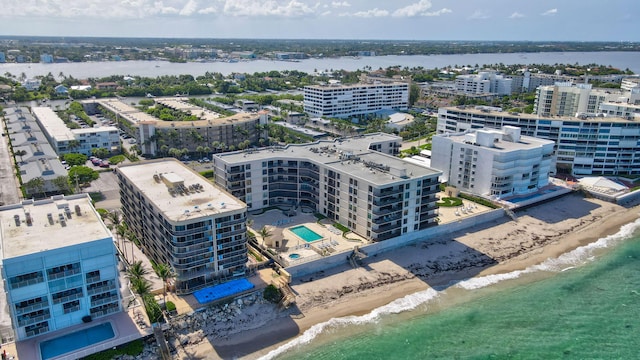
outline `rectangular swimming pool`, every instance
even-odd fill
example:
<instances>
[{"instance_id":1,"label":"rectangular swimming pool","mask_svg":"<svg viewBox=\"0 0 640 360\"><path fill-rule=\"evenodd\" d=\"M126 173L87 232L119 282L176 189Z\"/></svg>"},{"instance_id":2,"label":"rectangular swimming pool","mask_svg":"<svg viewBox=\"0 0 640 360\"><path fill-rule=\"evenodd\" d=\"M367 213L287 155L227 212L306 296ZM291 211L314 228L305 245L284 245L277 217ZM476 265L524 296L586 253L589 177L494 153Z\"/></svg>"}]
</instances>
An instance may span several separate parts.
<instances>
[{"instance_id":1,"label":"rectangular swimming pool","mask_svg":"<svg viewBox=\"0 0 640 360\"><path fill-rule=\"evenodd\" d=\"M299 237L306 242L310 243L318 240L322 239L322 236L303 225L302 225L294 227L290 228L290 229L295 235Z\"/></svg>"},{"instance_id":2,"label":"rectangular swimming pool","mask_svg":"<svg viewBox=\"0 0 640 360\"><path fill-rule=\"evenodd\" d=\"M40 343L40 350L43 360L50 359L60 355L68 353L114 338L115 334L112 326L110 322L105 323L64 335L56 338L44 341Z\"/></svg>"},{"instance_id":3,"label":"rectangular swimming pool","mask_svg":"<svg viewBox=\"0 0 640 360\"><path fill-rule=\"evenodd\" d=\"M234 280L210 287L199 290L193 293L194 296L200 304L204 304L213 301L225 298L254 288L254 285L246 279L237 279L239 280Z\"/></svg>"}]
</instances>

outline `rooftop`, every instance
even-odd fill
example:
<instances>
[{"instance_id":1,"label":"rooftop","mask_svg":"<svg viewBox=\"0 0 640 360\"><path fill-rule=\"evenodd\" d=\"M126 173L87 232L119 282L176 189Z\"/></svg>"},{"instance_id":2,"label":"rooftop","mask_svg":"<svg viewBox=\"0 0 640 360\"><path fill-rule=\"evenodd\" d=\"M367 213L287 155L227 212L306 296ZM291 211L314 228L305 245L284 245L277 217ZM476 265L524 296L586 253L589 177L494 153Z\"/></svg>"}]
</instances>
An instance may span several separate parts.
<instances>
[{"instance_id":1,"label":"rooftop","mask_svg":"<svg viewBox=\"0 0 640 360\"><path fill-rule=\"evenodd\" d=\"M637 123L634 121L619 117L589 117L585 119L572 116L541 116L536 114L518 113L514 113L503 111L499 108L466 106L461 106L439 108L439 114L443 111L464 112L464 113L482 115L483 117L492 116L503 118L516 118L532 120L564 121L581 122L602 122L609 123L613 122L618 123Z\"/></svg>"},{"instance_id":2,"label":"rooftop","mask_svg":"<svg viewBox=\"0 0 640 360\"><path fill-rule=\"evenodd\" d=\"M58 141L67 141L74 140L75 136L58 115L49 107L33 107L32 111L42 125L46 128L45 130L50 136Z\"/></svg>"},{"instance_id":3,"label":"rooftop","mask_svg":"<svg viewBox=\"0 0 640 360\"><path fill-rule=\"evenodd\" d=\"M281 148L265 148L256 150L240 151L217 154L216 156L230 163L240 163L259 160L271 160L275 158L290 158L298 160L302 159L315 162L343 173L347 172L351 175L381 185L400 179L407 179L428 176L439 175L441 171L410 163L399 158L369 149L370 144L396 140L400 141L398 137L381 133L354 137L332 140L325 140L312 143L295 145L291 144Z\"/></svg>"},{"instance_id":4,"label":"rooftop","mask_svg":"<svg viewBox=\"0 0 640 360\"><path fill-rule=\"evenodd\" d=\"M384 86L396 86L401 85L408 86L408 83L404 82L375 82L373 83L359 83L351 84L333 83L321 85L308 85L303 88L326 90L327 89L345 89L368 88Z\"/></svg>"},{"instance_id":5,"label":"rooftop","mask_svg":"<svg viewBox=\"0 0 640 360\"><path fill-rule=\"evenodd\" d=\"M66 247L100 239L111 238L112 234L108 230L91 204L88 194L79 194L70 196L56 196L50 199L37 201L26 200L19 204L9 205L0 207L0 234L2 258L4 259L22 256L42 251Z\"/></svg>"},{"instance_id":6,"label":"rooftop","mask_svg":"<svg viewBox=\"0 0 640 360\"><path fill-rule=\"evenodd\" d=\"M206 179L175 159L161 159L142 163L122 165L117 170L140 190L161 211L167 219L177 222L227 212L244 209L246 205L231 195L215 186Z\"/></svg>"}]
</instances>

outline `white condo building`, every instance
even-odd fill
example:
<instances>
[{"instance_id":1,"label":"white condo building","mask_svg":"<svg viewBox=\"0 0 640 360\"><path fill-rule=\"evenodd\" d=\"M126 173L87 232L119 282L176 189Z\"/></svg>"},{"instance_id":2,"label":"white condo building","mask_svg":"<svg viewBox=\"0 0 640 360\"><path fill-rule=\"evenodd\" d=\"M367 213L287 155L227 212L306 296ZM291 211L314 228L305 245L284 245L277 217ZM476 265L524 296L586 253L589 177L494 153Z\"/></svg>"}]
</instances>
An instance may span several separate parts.
<instances>
[{"instance_id":1,"label":"white condo building","mask_svg":"<svg viewBox=\"0 0 640 360\"><path fill-rule=\"evenodd\" d=\"M244 276L247 262L247 244L246 231L247 205L212 184L205 178L201 176L175 159L162 159L142 163L119 166L117 169L124 220L140 241L143 252L156 262L166 264L172 267L176 274L175 284L177 293L190 293L204 287L225 281L237 276Z\"/></svg>"},{"instance_id":2,"label":"white condo building","mask_svg":"<svg viewBox=\"0 0 640 360\"><path fill-rule=\"evenodd\" d=\"M486 94L490 93L500 95L510 95L512 92L512 85L513 79L504 77L501 75L497 75L495 72L485 71L477 74L463 75L457 76L455 82L456 90L469 94Z\"/></svg>"},{"instance_id":3,"label":"white condo building","mask_svg":"<svg viewBox=\"0 0 640 360\"><path fill-rule=\"evenodd\" d=\"M120 151L120 141L118 129L112 126L75 129L69 129L61 118L49 107L33 107L32 112L37 122L51 145L57 154L76 153L81 153L87 155L92 155L91 150L99 148L104 148L111 152L116 152Z\"/></svg>"},{"instance_id":4,"label":"white condo building","mask_svg":"<svg viewBox=\"0 0 640 360\"><path fill-rule=\"evenodd\" d=\"M600 108L603 103L611 102L630 101L632 102L640 100L640 91L633 92L629 91L622 91L617 89L593 88L591 84L574 84L571 82L560 82L550 86L542 86L537 89L536 98L534 105L534 113L543 116L576 116L576 114L595 114L600 113Z\"/></svg>"},{"instance_id":5,"label":"white condo building","mask_svg":"<svg viewBox=\"0 0 640 360\"><path fill-rule=\"evenodd\" d=\"M394 82L390 83L372 83L315 85L304 86L304 110L311 117L336 117L341 118L372 113L385 109L404 110L408 109L409 91L409 84L404 82Z\"/></svg>"},{"instance_id":6,"label":"white condo building","mask_svg":"<svg viewBox=\"0 0 640 360\"><path fill-rule=\"evenodd\" d=\"M487 129L473 131L462 133L446 133L432 137L432 151L431 166L443 172L441 180L464 191L480 195L489 196L493 195L502 197L536 192L540 188L548 185L548 180L552 165L552 158L554 142L520 135L520 129L516 127L504 126L501 130Z\"/></svg>"},{"instance_id":7,"label":"white condo building","mask_svg":"<svg viewBox=\"0 0 640 360\"><path fill-rule=\"evenodd\" d=\"M216 183L225 188L235 196L246 202L249 209L254 210L272 206L283 206L318 212L342 224L361 236L376 241L385 240L437 225L435 195L438 190L440 171L407 162L390 154L396 154L401 142L400 137L379 133L364 136L296 145L291 144L281 148L267 148L218 154L213 157Z\"/></svg>"},{"instance_id":8,"label":"white condo building","mask_svg":"<svg viewBox=\"0 0 640 360\"><path fill-rule=\"evenodd\" d=\"M87 318L96 319L122 310L116 253L111 234L92 205L88 194L68 196L57 196L47 200L36 201L28 200L19 204L0 207L0 226L3 284L7 299L6 303L14 328L16 340L21 340L86 322Z\"/></svg>"},{"instance_id":9,"label":"white condo building","mask_svg":"<svg viewBox=\"0 0 640 360\"><path fill-rule=\"evenodd\" d=\"M640 123L632 118L601 116L544 116L506 112L499 108L462 106L441 108L438 112L437 133L459 132L487 128L499 129L506 125L519 127L523 135L555 141L555 172L559 174L568 174L581 176L592 175L640 175Z\"/></svg>"}]
</instances>

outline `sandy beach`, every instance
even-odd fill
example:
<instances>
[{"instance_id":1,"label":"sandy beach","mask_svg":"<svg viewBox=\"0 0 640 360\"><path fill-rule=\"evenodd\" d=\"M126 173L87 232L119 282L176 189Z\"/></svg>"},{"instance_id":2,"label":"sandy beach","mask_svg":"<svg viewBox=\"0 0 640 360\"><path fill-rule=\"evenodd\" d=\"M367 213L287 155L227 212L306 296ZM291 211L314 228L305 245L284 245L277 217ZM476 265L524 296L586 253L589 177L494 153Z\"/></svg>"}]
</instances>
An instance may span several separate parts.
<instances>
[{"instance_id":1,"label":"sandy beach","mask_svg":"<svg viewBox=\"0 0 640 360\"><path fill-rule=\"evenodd\" d=\"M618 231L622 225L635 221L639 217L640 207L628 208L599 200L586 198L576 193L517 212L516 222L508 217L435 239L427 239L423 242L367 258L361 267L354 269L347 264L330 270L296 279L291 284L297 296L295 308L280 312L275 318L273 314L264 314L270 321L263 322L262 315L256 314L253 320L257 327L246 324L237 333L220 336L208 336L200 342L180 349L174 359L258 358L316 324L338 317L364 314L403 296L431 288L441 290L456 282L476 276L505 273L523 269L555 257Z\"/></svg>"}]
</instances>

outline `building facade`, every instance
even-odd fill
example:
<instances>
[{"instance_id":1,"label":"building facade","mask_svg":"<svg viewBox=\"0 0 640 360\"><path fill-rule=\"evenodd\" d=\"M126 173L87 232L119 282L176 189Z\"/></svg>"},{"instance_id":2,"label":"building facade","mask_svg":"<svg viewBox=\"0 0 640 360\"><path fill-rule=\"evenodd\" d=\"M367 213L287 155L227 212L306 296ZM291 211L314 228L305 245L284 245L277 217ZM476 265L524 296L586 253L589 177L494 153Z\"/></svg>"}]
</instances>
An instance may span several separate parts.
<instances>
[{"instance_id":1,"label":"building facade","mask_svg":"<svg viewBox=\"0 0 640 360\"><path fill-rule=\"evenodd\" d=\"M156 98L155 103L196 116L200 119L193 121L163 121L116 99L97 99L83 101L83 107L88 114L101 113L115 121L120 129L137 140L138 145L142 153L148 155L168 155L171 148L180 150L185 149L191 153L197 153L206 148L211 152L216 152L247 147L251 144L258 144L260 139L266 137L266 127L268 116L267 112L247 113L241 113L230 116L224 116L189 103L180 98Z\"/></svg>"},{"instance_id":2,"label":"building facade","mask_svg":"<svg viewBox=\"0 0 640 360\"><path fill-rule=\"evenodd\" d=\"M111 153L116 153L120 151L120 140L117 128L110 126L104 126L89 128L72 129L68 128L62 119L49 107L33 107L32 112L36 120L55 152L60 155L68 153L80 153L88 156L92 154L92 150L100 148L106 149Z\"/></svg>"},{"instance_id":3,"label":"building facade","mask_svg":"<svg viewBox=\"0 0 640 360\"><path fill-rule=\"evenodd\" d=\"M300 145L289 145L282 148L267 148L249 151L218 154L213 159L216 183L247 203L248 208L252 210L278 205L318 212L346 226L357 234L375 241L385 240L436 225L436 215L435 195L438 190L440 172L435 170L408 163L392 155L397 153L402 139L388 134L371 134L366 136L330 141L321 141Z\"/></svg>"},{"instance_id":4,"label":"building facade","mask_svg":"<svg viewBox=\"0 0 640 360\"><path fill-rule=\"evenodd\" d=\"M435 135L432 139L432 155L431 166L443 172L441 180L463 191L479 195L504 197L514 195L520 195L535 192L549 183L549 175L551 170L554 142L520 135L520 129L516 127L506 126L499 130L479 130L463 133Z\"/></svg>"},{"instance_id":5,"label":"building facade","mask_svg":"<svg viewBox=\"0 0 640 360\"><path fill-rule=\"evenodd\" d=\"M85 322L85 317L96 319L122 310L116 253L111 234L91 204L91 200L87 194L67 196L57 196L47 200L36 201L28 200L19 204L0 207L0 214L2 250L2 268L7 304L13 324L16 340L22 340Z\"/></svg>"},{"instance_id":6,"label":"building facade","mask_svg":"<svg viewBox=\"0 0 640 360\"><path fill-rule=\"evenodd\" d=\"M484 71L477 74L463 75L457 76L455 82L456 90L466 94L484 94L491 93L499 95L510 95L512 92L512 84L513 80L510 78L506 78L501 75L499 75L494 72Z\"/></svg>"},{"instance_id":7,"label":"building facade","mask_svg":"<svg viewBox=\"0 0 640 360\"><path fill-rule=\"evenodd\" d=\"M505 112L498 108L461 106L440 108L438 112L437 133L458 132L487 128L499 129L505 126L519 127L523 135L555 141L555 172L552 168L552 173L579 175L640 175L640 123L630 119L615 117L588 117L580 118L568 116L558 117L546 117L533 114L524 114Z\"/></svg>"},{"instance_id":8,"label":"building facade","mask_svg":"<svg viewBox=\"0 0 640 360\"><path fill-rule=\"evenodd\" d=\"M336 117L341 118L372 113L385 109L404 110L408 109L409 91L409 84L404 82L394 82L390 83L363 83L346 85L340 84L318 85L304 86L304 111L312 117Z\"/></svg>"},{"instance_id":9,"label":"building facade","mask_svg":"<svg viewBox=\"0 0 640 360\"><path fill-rule=\"evenodd\" d=\"M247 262L247 247L246 226L247 208L245 204L226 192L213 185L209 181L174 159L164 159L145 163L120 166L117 169L124 220L139 240L144 253L157 263L163 263L172 267L176 274L175 284L177 293L190 293L204 287L228 280L238 276L244 276Z\"/></svg>"}]
</instances>

